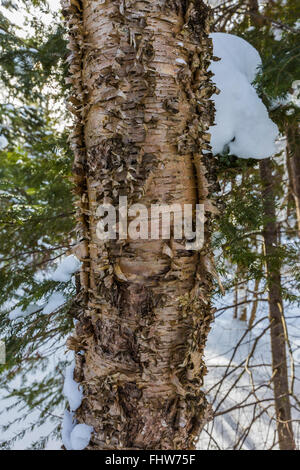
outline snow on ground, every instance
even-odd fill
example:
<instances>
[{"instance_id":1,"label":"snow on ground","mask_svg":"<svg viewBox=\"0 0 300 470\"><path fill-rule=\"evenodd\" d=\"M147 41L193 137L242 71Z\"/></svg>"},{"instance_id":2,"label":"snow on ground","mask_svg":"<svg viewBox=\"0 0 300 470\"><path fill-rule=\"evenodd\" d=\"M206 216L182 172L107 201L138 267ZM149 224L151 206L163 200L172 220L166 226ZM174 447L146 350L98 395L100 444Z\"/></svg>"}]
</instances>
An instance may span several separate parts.
<instances>
[{"instance_id":1,"label":"snow on ground","mask_svg":"<svg viewBox=\"0 0 300 470\"><path fill-rule=\"evenodd\" d=\"M205 353L206 363L209 371L205 381L205 389L216 416L213 422L208 425L201 435L198 449L240 450L258 450L269 449L274 446L274 433L276 429L273 393L269 382L271 375L270 339L267 303L261 302L257 313L256 326L248 332L247 323L233 317L233 309L225 310L221 316L217 317L209 337ZM295 368L295 396L299 397L300 389L299 379L300 375L300 336L299 317L296 310L286 308L287 323L289 328L289 337L294 354ZM300 445L300 425L294 422L294 431L297 444ZM233 305L233 299L228 295L222 301L223 305ZM293 420L300 419L300 414L293 410Z\"/></svg>"},{"instance_id":2,"label":"snow on ground","mask_svg":"<svg viewBox=\"0 0 300 470\"><path fill-rule=\"evenodd\" d=\"M208 425L202 433L198 445L199 449L227 449L259 450L273 448L275 427L273 401L273 395L268 383L271 373L270 343L267 314L267 302L261 302L257 311L256 326L248 332L247 323L233 318L233 309L218 311L208 341L205 353L205 359L209 371L205 381L204 388L216 414L214 421ZM64 418L63 440L51 440L47 445L47 450L60 449L63 442L68 449L84 448L90 436L91 429L87 427L78 427L73 419L73 413L66 411ZM291 347L294 352L295 370L295 395L300 397L300 336L299 313L297 309L285 306ZM47 434L54 425L49 421L40 430L27 431L24 437L11 448L19 450L27 448L44 433ZM37 413L30 413L25 422L17 423L2 435L0 441L14 435L37 420ZM74 396L73 364L67 372L67 388L65 392L68 397L75 398L80 392L75 382L76 392ZM16 408L0 416L1 425L13 420L19 415ZM227 295L215 304L218 309L234 304L233 295ZM295 423L294 431L298 445L300 445L300 425ZM63 407L54 412L63 419ZM53 357L50 366L55 367L59 358ZM1 408L9 403L0 399ZM299 420L300 416L294 411L293 418ZM76 408L79 400L75 401L71 407ZM256 343L254 354L250 355ZM252 391L252 377L255 387ZM225 374L225 380L221 381Z\"/></svg>"},{"instance_id":3,"label":"snow on ground","mask_svg":"<svg viewBox=\"0 0 300 470\"><path fill-rule=\"evenodd\" d=\"M39 414L36 412L30 414L30 417L20 423L16 423L7 431L1 434L0 443L14 437L15 436L26 428L29 428L25 433L23 438L17 441L11 446L10 450L25 450L31 447L32 444L40 439L42 435L48 435L53 429L53 424L49 421L37 429L33 430L30 429L31 425L37 422ZM16 408L14 408L5 414L5 421L2 415L0 419L1 424L5 424L15 420L21 411ZM54 439L50 439L46 445L45 450L60 450L62 445L61 441ZM13 400L2 400L0 396L0 408L13 404Z\"/></svg>"},{"instance_id":4,"label":"snow on ground","mask_svg":"<svg viewBox=\"0 0 300 470\"><path fill-rule=\"evenodd\" d=\"M250 44L243 39L233 35L222 33L215 33L211 34L213 42L214 55L222 59L212 63L210 69L214 74L213 80L221 92L217 95L212 96L216 107L215 125L210 128L212 149L214 154L228 152L241 158L253 158L260 159L269 157L275 153L275 140L278 134L278 128L270 119L266 108L256 92L255 88L251 85L258 71L261 61L259 54Z\"/></svg>"},{"instance_id":5,"label":"snow on ground","mask_svg":"<svg viewBox=\"0 0 300 470\"><path fill-rule=\"evenodd\" d=\"M47 305L44 307L43 312L45 314L50 314L56 310L63 305L66 301L66 299L64 295L60 292L54 292L50 297L48 300Z\"/></svg>"},{"instance_id":6,"label":"snow on ground","mask_svg":"<svg viewBox=\"0 0 300 470\"><path fill-rule=\"evenodd\" d=\"M93 427L83 424L78 424L74 416L74 412L80 407L83 399L83 394L82 387L74 380L75 360L74 356L72 363L66 368L64 387L63 391L70 408L70 412L66 411L64 415L62 430L62 440L64 445L67 450L82 450L86 448L89 443L93 429Z\"/></svg>"},{"instance_id":7,"label":"snow on ground","mask_svg":"<svg viewBox=\"0 0 300 470\"><path fill-rule=\"evenodd\" d=\"M30 448L34 442L39 441L42 436L48 436L56 426L51 420L51 415L43 425L31 430L31 426L39 422L39 417L40 407L35 411L28 412L25 418L21 422L16 421L24 414L23 404L13 407L17 400L14 398L5 399L6 391L1 390L0 395L0 410L4 412L0 416L0 425L7 425L13 422L12 426L0 434L0 444L11 439L26 429L23 437L12 444L9 450L24 450ZM62 358L57 352L50 356L50 361L46 370L33 373L28 377L26 377L28 384L41 380L49 371L54 369ZM45 450L60 450L62 445L61 440L50 438L46 445ZM63 420L64 407L63 403L52 413ZM18 377L10 387L18 390L21 385L21 379ZM11 407L8 411L4 411L7 407Z\"/></svg>"}]
</instances>

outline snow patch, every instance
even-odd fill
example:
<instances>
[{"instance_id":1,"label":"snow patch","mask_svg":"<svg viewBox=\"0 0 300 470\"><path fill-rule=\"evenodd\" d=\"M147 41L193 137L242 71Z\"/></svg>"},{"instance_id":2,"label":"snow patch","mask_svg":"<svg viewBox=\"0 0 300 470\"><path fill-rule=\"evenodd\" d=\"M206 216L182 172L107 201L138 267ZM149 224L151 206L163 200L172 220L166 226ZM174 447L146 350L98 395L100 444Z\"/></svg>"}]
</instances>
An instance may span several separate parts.
<instances>
[{"instance_id":1,"label":"snow patch","mask_svg":"<svg viewBox=\"0 0 300 470\"><path fill-rule=\"evenodd\" d=\"M8 141L6 137L4 135L0 135L0 150L4 150L8 145Z\"/></svg>"},{"instance_id":2,"label":"snow patch","mask_svg":"<svg viewBox=\"0 0 300 470\"><path fill-rule=\"evenodd\" d=\"M73 413L68 411L69 410L65 410L62 426L62 438L63 444L67 451L68 450L72 450L71 439L71 434L73 430L76 425L76 423L74 420L74 415Z\"/></svg>"},{"instance_id":3,"label":"snow patch","mask_svg":"<svg viewBox=\"0 0 300 470\"><path fill-rule=\"evenodd\" d=\"M86 448L90 441L91 435L93 431L93 427L89 426L85 424L77 424L74 428L71 433L70 439L72 448L74 450L82 450Z\"/></svg>"},{"instance_id":4,"label":"snow patch","mask_svg":"<svg viewBox=\"0 0 300 470\"><path fill-rule=\"evenodd\" d=\"M213 80L221 93L212 97L216 108L215 125L210 127L212 151L214 155L227 151L231 154L245 159L250 158L261 159L270 157L276 152L275 141L278 134L278 128L270 119L266 108L252 85L261 63L261 59L257 51L247 42L243 39L233 35L222 33L212 33L211 37L213 41L214 55L222 59L212 63L209 68L214 74Z\"/></svg>"},{"instance_id":5,"label":"snow patch","mask_svg":"<svg viewBox=\"0 0 300 470\"><path fill-rule=\"evenodd\" d=\"M52 281L62 282L66 282L70 281L73 274L77 272L80 268L81 267L81 263L76 256L72 255L70 255L64 259L51 276Z\"/></svg>"},{"instance_id":6,"label":"snow patch","mask_svg":"<svg viewBox=\"0 0 300 470\"><path fill-rule=\"evenodd\" d=\"M71 411L76 411L80 406L82 402L83 396L82 387L74 380L74 376L75 362L66 368L65 379L63 391L64 395L68 401L70 406Z\"/></svg>"},{"instance_id":7,"label":"snow patch","mask_svg":"<svg viewBox=\"0 0 300 470\"><path fill-rule=\"evenodd\" d=\"M46 314L50 314L56 310L60 307L66 302L66 298L64 296L61 292L54 292L50 297L46 305L43 309L43 313Z\"/></svg>"}]
</instances>

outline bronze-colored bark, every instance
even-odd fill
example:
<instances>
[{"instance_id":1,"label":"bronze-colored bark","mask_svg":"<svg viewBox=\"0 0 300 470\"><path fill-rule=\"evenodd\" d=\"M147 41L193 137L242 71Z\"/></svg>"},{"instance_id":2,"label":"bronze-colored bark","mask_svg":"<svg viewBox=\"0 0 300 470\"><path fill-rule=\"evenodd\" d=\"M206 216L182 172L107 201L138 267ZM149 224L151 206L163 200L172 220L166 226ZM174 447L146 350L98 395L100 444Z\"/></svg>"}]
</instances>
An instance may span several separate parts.
<instances>
[{"instance_id":1,"label":"bronze-colored bark","mask_svg":"<svg viewBox=\"0 0 300 470\"><path fill-rule=\"evenodd\" d=\"M68 341L69 348L85 351L85 355L77 354L75 377L83 385L85 398L77 413L77 420L95 428L88 449L190 449L210 415L210 409L201 388L206 370L203 360L203 352L213 315L210 300L213 270L209 240L211 214L215 209L209 198L215 184L212 154L201 152L209 147L208 127L213 121L214 109L210 97L214 91L207 68L212 56L212 45L209 38L210 10L202 1L156 0L149 1L119 0L64 0L63 5L69 28L71 56L70 71L74 94L70 102L77 121L72 140L75 155L74 176L80 199L78 213L78 234L80 241L77 252L83 262L80 294L77 299L80 306L75 336ZM149 207L154 203L204 203L206 211L205 243L201 253L186 251L183 246L184 240L129 240L102 242L96 236L97 206L105 201L117 206L119 195L128 196L129 204L140 202Z\"/></svg>"},{"instance_id":2,"label":"bronze-colored bark","mask_svg":"<svg viewBox=\"0 0 300 470\"><path fill-rule=\"evenodd\" d=\"M299 123L295 122L286 125L287 149L287 159L289 174L291 192L295 202L297 222L298 226L298 233L300 237L300 138Z\"/></svg>"},{"instance_id":3,"label":"bronze-colored bark","mask_svg":"<svg viewBox=\"0 0 300 470\"><path fill-rule=\"evenodd\" d=\"M281 450L293 450L295 447L291 417L291 410L289 392L288 373L286 351L286 340L284 324L284 315L281 288L281 282L280 263L277 255L278 245L278 237L275 206L274 179L272 173L272 163L270 159L260 161L260 173L263 186L262 193L262 198L264 214L264 229L263 233L266 259L267 275L269 295L269 311L271 339L273 381L279 445Z\"/></svg>"}]
</instances>

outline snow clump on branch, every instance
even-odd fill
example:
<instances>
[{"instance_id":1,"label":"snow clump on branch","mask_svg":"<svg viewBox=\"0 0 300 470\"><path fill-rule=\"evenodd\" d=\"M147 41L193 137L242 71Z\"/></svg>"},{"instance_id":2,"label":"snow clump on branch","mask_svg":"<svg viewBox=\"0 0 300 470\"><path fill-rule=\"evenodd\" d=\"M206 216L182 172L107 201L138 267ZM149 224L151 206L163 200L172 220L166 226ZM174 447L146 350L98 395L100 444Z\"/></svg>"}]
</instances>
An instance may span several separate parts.
<instances>
[{"instance_id":1,"label":"snow clump on branch","mask_svg":"<svg viewBox=\"0 0 300 470\"><path fill-rule=\"evenodd\" d=\"M249 158L262 159L272 156L276 151L275 141L278 134L278 128L269 117L267 110L252 84L262 64L259 54L248 42L243 39L233 35L222 33L212 33L211 37L213 41L214 55L222 60L212 62L209 69L214 73L213 81L221 93L213 95L216 110L215 125L210 127L212 151L214 155L227 152L232 155L245 159Z\"/></svg>"}]
</instances>

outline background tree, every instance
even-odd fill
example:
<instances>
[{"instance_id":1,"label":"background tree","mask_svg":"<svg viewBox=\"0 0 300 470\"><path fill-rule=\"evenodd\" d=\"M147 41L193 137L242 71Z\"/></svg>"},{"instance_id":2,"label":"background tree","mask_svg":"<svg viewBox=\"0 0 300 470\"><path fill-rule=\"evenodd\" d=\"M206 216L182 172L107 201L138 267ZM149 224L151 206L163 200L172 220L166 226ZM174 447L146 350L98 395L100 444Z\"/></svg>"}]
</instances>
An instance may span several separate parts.
<instances>
[{"instance_id":1,"label":"background tree","mask_svg":"<svg viewBox=\"0 0 300 470\"><path fill-rule=\"evenodd\" d=\"M0 21L0 46L1 60L0 77L2 85L0 112L1 121L0 212L0 301L1 305L0 337L5 340L7 361L4 366L0 365L1 377L1 388L10 400L3 402L1 423L5 423L12 406L18 410L14 425L15 431L12 443L2 442L3 447L12 446L14 441L47 422L52 421L53 435L40 431L41 438L32 446L43 448L51 437L60 438L61 416L56 414L59 404L63 405L62 385L66 360L64 353L65 336L73 327L72 318L66 314L70 308L68 302L50 315L43 314L43 307L57 288L57 282L50 281L47 273L61 255L68 253L74 241L74 209L69 178L71 174L71 153L67 142L68 128L64 126L70 119L64 105L66 61L66 42L63 36L63 27L59 14L51 12L46 2L2 2ZM59 286L68 301L74 297L75 289L71 282ZM14 24L14 14L20 8L25 19L24 27ZM24 419L30 420L31 415L32 424L22 424ZM56 364L50 363L53 357L57 358Z\"/></svg>"},{"instance_id":2,"label":"background tree","mask_svg":"<svg viewBox=\"0 0 300 470\"><path fill-rule=\"evenodd\" d=\"M221 231L219 242L225 234L225 258L238 265L239 276L234 283L239 286L244 285L248 292L254 286L254 296L249 329L251 333L257 313L258 286L269 291L269 296L273 363L273 378L275 397L284 403L284 408L277 401L277 412L287 413L285 422L277 413L278 438L281 448L293 448L293 441L289 395L293 396L294 366L292 356L290 365L291 369L290 386L287 379L288 363L286 357L286 348L290 347L282 298L287 302L296 301L298 266L295 266L295 282L283 285L280 278L280 270L286 275L291 260L298 249L295 239L295 223L297 214L294 210L295 206L288 196L285 186L295 188L294 170L290 170L290 156L282 161L282 151L279 151L274 165L270 162L261 162L261 175L253 161L241 167L241 162L227 159L223 170L226 184L229 172L233 174L232 190L227 192L225 203L227 209L224 220L221 219L219 227ZM259 51L263 62L262 73L257 79L257 88L270 110L272 118L277 124L283 135L286 133L286 121L290 122L289 126L293 128L294 136L298 134L299 111L295 81L299 70L299 52L296 45L299 39L296 20L299 7L296 2L263 2L240 2L230 1L221 3L215 9L215 28L245 37ZM251 299L240 295L235 298L235 309L244 308L243 320ZM267 251L257 248L257 236L260 240L263 233ZM295 166L297 147L290 134L288 141L293 141L293 161ZM245 357L245 372L248 372L249 357ZM259 199L259 186L262 186L262 205ZM251 372L251 387L256 388L254 384L255 380ZM259 402L258 395L253 391L255 400ZM268 269L264 270L263 262L267 263ZM262 231L262 227L268 227L268 231ZM233 164L237 167L234 174ZM284 427L285 436L281 435ZM275 167L271 178L270 173ZM280 224L278 219L280 210ZM296 192L292 189L294 196Z\"/></svg>"},{"instance_id":3,"label":"background tree","mask_svg":"<svg viewBox=\"0 0 300 470\"><path fill-rule=\"evenodd\" d=\"M262 192L264 225L264 229L263 233L266 259L266 265L269 299L269 309L271 338L273 379L278 432L279 445L281 450L295 450L289 392L288 370L286 352L286 346L287 336L281 289L281 257L278 253L278 225L276 222L276 216L275 195L273 189L274 183L271 160L267 160L260 162L260 171L263 189Z\"/></svg>"}]
</instances>

